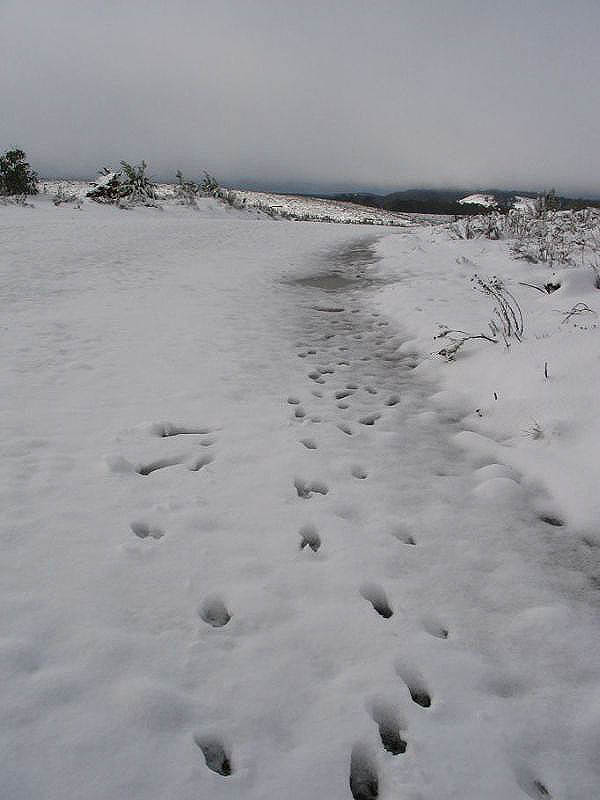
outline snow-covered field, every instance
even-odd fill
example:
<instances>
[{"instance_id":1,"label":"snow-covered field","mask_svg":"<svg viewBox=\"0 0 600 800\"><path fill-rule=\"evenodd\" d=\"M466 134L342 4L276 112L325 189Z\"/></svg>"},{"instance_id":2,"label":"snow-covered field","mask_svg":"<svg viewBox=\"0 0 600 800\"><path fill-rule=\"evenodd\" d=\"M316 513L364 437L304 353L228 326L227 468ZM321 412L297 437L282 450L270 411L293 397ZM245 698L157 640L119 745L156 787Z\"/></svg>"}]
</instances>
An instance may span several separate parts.
<instances>
[{"instance_id":1,"label":"snow-covered field","mask_svg":"<svg viewBox=\"0 0 600 800\"><path fill-rule=\"evenodd\" d=\"M300 221L404 227L425 219L423 215L397 213L378 208L373 208L353 203L314 197L282 194L235 189L222 189L223 195L234 206L249 213L265 213L272 217ZM60 179L42 181L41 192L54 197L59 188L77 198L84 199L92 184L88 181L58 180ZM176 184L159 183L156 188L159 201L169 203L175 196ZM428 221L445 221L448 217L430 215Z\"/></svg>"},{"instance_id":2,"label":"snow-covered field","mask_svg":"<svg viewBox=\"0 0 600 800\"><path fill-rule=\"evenodd\" d=\"M163 209L56 206L41 196L32 208L0 207L4 453L0 483L3 507L0 662L2 795L11 800L276 800L399 798L411 800L595 800L600 782L600 710L598 424L595 401L600 376L595 275L586 265L555 270L560 288L549 295L518 283L543 284L553 275L549 267L513 260L507 241L455 240L450 229L417 224L397 230L329 225L281 224L204 199L196 210L166 203ZM510 346L469 340L451 363L430 354L445 342L433 339L438 323L473 332L488 329L491 301L471 288L472 273L501 276L522 305L525 321L523 341ZM591 311L566 315L579 302Z\"/></svg>"}]
</instances>

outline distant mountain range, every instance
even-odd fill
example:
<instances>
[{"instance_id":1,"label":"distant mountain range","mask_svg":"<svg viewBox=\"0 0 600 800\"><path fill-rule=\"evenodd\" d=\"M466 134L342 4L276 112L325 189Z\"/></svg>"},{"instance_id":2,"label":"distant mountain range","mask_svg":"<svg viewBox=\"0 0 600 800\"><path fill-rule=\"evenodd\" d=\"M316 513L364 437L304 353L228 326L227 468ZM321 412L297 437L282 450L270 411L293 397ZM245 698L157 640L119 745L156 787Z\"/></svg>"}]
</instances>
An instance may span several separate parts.
<instances>
[{"instance_id":1,"label":"distant mountain range","mask_svg":"<svg viewBox=\"0 0 600 800\"><path fill-rule=\"evenodd\" d=\"M454 214L462 215L481 212L494 205L501 209L506 209L518 204L522 198L535 199L539 193L525 190L509 190L461 188L457 189L412 189L383 195L368 193L314 194L312 196L351 202L396 212L417 213ZM580 199L557 196L562 209L576 209L591 206L600 207L600 200ZM482 198L482 204L471 201L471 197ZM466 197L471 202L461 203ZM490 197L494 202L490 202Z\"/></svg>"}]
</instances>

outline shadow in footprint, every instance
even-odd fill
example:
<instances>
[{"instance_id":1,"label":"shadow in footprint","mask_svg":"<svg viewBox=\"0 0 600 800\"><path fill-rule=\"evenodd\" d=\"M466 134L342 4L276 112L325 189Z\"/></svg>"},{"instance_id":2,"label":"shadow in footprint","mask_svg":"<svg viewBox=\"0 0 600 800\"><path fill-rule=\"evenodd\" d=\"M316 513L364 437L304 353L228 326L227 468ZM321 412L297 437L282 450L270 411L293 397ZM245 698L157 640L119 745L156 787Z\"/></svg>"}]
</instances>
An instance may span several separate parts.
<instances>
[{"instance_id":1,"label":"shadow in footprint","mask_svg":"<svg viewBox=\"0 0 600 800\"><path fill-rule=\"evenodd\" d=\"M318 449L318 447L316 443L313 439L307 438L299 441L306 448L310 450L314 450Z\"/></svg>"},{"instance_id":2,"label":"shadow in footprint","mask_svg":"<svg viewBox=\"0 0 600 800\"><path fill-rule=\"evenodd\" d=\"M323 495L327 495L329 490L325 484L317 481L311 482L307 482L297 477L294 481L294 485L296 489L298 496L303 499L308 499L315 493Z\"/></svg>"},{"instance_id":3,"label":"shadow in footprint","mask_svg":"<svg viewBox=\"0 0 600 800\"><path fill-rule=\"evenodd\" d=\"M167 422L165 423L158 423L152 426L152 432L159 437L164 438L182 435L205 435L212 432L212 429L208 427L185 426Z\"/></svg>"},{"instance_id":4,"label":"shadow in footprint","mask_svg":"<svg viewBox=\"0 0 600 800\"><path fill-rule=\"evenodd\" d=\"M140 475L147 476L157 471L168 467L177 465L182 463L183 459L180 455L174 457L161 459L145 464L138 465L135 470Z\"/></svg>"},{"instance_id":5,"label":"shadow in footprint","mask_svg":"<svg viewBox=\"0 0 600 800\"><path fill-rule=\"evenodd\" d=\"M376 612L385 619L390 619L393 615L393 611L388 601L386 594L382 587L372 583L362 585L360 592L361 596L369 602L370 602Z\"/></svg>"},{"instance_id":6,"label":"shadow in footprint","mask_svg":"<svg viewBox=\"0 0 600 800\"><path fill-rule=\"evenodd\" d=\"M353 467L351 471L351 474L356 478L362 480L366 479L368 476L368 474L365 470L360 467Z\"/></svg>"},{"instance_id":7,"label":"shadow in footprint","mask_svg":"<svg viewBox=\"0 0 600 800\"><path fill-rule=\"evenodd\" d=\"M379 795L379 784L377 771L375 761L368 748L361 744L356 744L353 748L351 753L349 782L351 793L354 800L375 800Z\"/></svg>"},{"instance_id":8,"label":"shadow in footprint","mask_svg":"<svg viewBox=\"0 0 600 800\"><path fill-rule=\"evenodd\" d=\"M391 535L396 539L402 543L408 545L412 546L416 546L416 542L413 536L409 534L402 528L397 528L391 531Z\"/></svg>"},{"instance_id":9,"label":"shadow in footprint","mask_svg":"<svg viewBox=\"0 0 600 800\"><path fill-rule=\"evenodd\" d=\"M563 520L555 516L551 515L540 515L539 518L541 521L551 526L557 527L561 527L565 524Z\"/></svg>"},{"instance_id":10,"label":"shadow in footprint","mask_svg":"<svg viewBox=\"0 0 600 800\"><path fill-rule=\"evenodd\" d=\"M449 635L449 631L435 619L429 616L425 616L421 620L424 630L430 635L436 638L443 639L447 639Z\"/></svg>"},{"instance_id":11,"label":"shadow in footprint","mask_svg":"<svg viewBox=\"0 0 600 800\"><path fill-rule=\"evenodd\" d=\"M300 529L299 534L301 538L300 549L308 547L314 552L317 552L321 546L321 539L315 526L311 524L307 524Z\"/></svg>"},{"instance_id":12,"label":"shadow in footprint","mask_svg":"<svg viewBox=\"0 0 600 800\"><path fill-rule=\"evenodd\" d=\"M359 419L359 423L366 426L373 426L377 420L382 416L378 413L372 413L374 414L365 415Z\"/></svg>"},{"instance_id":13,"label":"shadow in footprint","mask_svg":"<svg viewBox=\"0 0 600 800\"><path fill-rule=\"evenodd\" d=\"M225 604L221 598L217 596L208 596L203 602L198 612L202 620L213 627L223 627L227 625L232 618Z\"/></svg>"},{"instance_id":14,"label":"shadow in footprint","mask_svg":"<svg viewBox=\"0 0 600 800\"><path fill-rule=\"evenodd\" d=\"M401 734L401 730L405 727L400 717L392 706L382 701L378 700L372 703L370 709L371 717L378 726L380 738L384 749L394 755L404 754L408 744Z\"/></svg>"},{"instance_id":15,"label":"shadow in footprint","mask_svg":"<svg viewBox=\"0 0 600 800\"><path fill-rule=\"evenodd\" d=\"M198 471L209 464L214 460L214 457L210 455L204 455L196 459L192 462L189 467L190 471Z\"/></svg>"},{"instance_id":16,"label":"shadow in footprint","mask_svg":"<svg viewBox=\"0 0 600 800\"><path fill-rule=\"evenodd\" d=\"M540 781L526 764L519 764L515 771L515 777L520 788L533 800L551 800L552 795L546 786Z\"/></svg>"},{"instance_id":17,"label":"shadow in footprint","mask_svg":"<svg viewBox=\"0 0 600 800\"><path fill-rule=\"evenodd\" d=\"M349 436L353 436L353 432L350 426L344 423L339 423L337 426L342 432Z\"/></svg>"},{"instance_id":18,"label":"shadow in footprint","mask_svg":"<svg viewBox=\"0 0 600 800\"><path fill-rule=\"evenodd\" d=\"M164 536L164 531L157 526L140 521L130 523L130 528L137 537L142 539L151 538L158 540Z\"/></svg>"},{"instance_id":19,"label":"shadow in footprint","mask_svg":"<svg viewBox=\"0 0 600 800\"><path fill-rule=\"evenodd\" d=\"M211 737L203 737L195 736L194 741L198 748L202 751L207 767L214 772L225 777L231 775L233 771L230 758L223 743L220 739Z\"/></svg>"},{"instance_id":20,"label":"shadow in footprint","mask_svg":"<svg viewBox=\"0 0 600 800\"><path fill-rule=\"evenodd\" d=\"M411 698L415 703L424 708L430 708L432 701L432 696L420 672L413 667L403 662L396 662L396 672L408 688Z\"/></svg>"}]
</instances>

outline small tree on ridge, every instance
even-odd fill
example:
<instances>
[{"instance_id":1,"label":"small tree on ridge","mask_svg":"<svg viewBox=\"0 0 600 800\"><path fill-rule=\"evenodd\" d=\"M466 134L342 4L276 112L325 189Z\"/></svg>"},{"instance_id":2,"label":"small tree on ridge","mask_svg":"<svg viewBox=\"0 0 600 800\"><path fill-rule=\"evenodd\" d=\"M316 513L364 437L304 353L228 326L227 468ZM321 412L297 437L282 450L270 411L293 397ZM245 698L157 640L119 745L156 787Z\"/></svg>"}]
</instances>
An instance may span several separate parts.
<instances>
[{"instance_id":1,"label":"small tree on ridge","mask_svg":"<svg viewBox=\"0 0 600 800\"><path fill-rule=\"evenodd\" d=\"M8 150L2 155L0 155L0 195L32 195L37 194L38 190L37 186L38 176L26 160L26 153L20 149L16 147Z\"/></svg>"}]
</instances>

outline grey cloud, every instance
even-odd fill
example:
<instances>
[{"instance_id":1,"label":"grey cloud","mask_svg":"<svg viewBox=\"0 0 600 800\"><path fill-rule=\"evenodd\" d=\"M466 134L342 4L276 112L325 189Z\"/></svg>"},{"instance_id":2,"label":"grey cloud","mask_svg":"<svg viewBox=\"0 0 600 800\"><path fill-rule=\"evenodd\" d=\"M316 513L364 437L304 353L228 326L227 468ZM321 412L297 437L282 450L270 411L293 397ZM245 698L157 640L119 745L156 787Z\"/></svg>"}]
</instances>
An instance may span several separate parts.
<instances>
[{"instance_id":1,"label":"grey cloud","mask_svg":"<svg viewBox=\"0 0 600 800\"><path fill-rule=\"evenodd\" d=\"M600 71L600 5L596 1L512 0L419 0L345 0L218 0L127 0L0 0L0 49L4 64L0 74L0 149L18 142L45 174L92 175L101 164L146 158L154 175L169 178L178 167L196 176L206 167L225 183L322 189L367 188L387 190L420 185L526 186L537 189L553 185L565 192L598 193L600 109L595 80Z\"/></svg>"}]
</instances>

